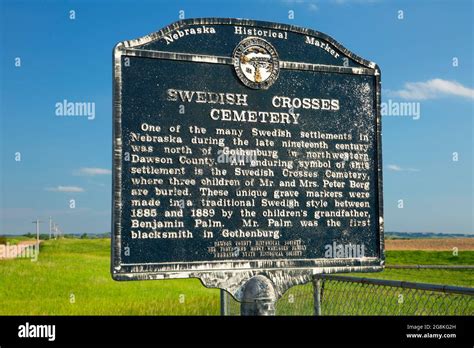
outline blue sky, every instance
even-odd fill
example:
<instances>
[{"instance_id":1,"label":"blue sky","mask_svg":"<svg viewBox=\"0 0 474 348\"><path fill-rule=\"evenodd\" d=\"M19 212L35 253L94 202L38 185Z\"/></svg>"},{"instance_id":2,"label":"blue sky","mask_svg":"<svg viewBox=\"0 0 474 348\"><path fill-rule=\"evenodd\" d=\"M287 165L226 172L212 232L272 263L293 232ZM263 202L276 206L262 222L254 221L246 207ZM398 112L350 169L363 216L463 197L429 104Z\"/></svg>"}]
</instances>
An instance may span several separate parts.
<instances>
[{"instance_id":1,"label":"blue sky","mask_svg":"<svg viewBox=\"0 0 474 348\"><path fill-rule=\"evenodd\" d=\"M387 231L473 233L473 109L474 105L473 76L473 5L471 1L370 1L358 0L318 1L306 0L266 1L261 0L245 1L3 1L0 10L1 41L0 84L0 183L0 234L34 232L32 221L38 217L46 221L51 215L65 233L110 232L111 187L112 49L117 42L142 36L159 29L177 20L181 9L186 17L235 17L286 23L314 29L326 33L360 56L379 64L382 71L383 102L420 102L420 117L383 116L383 139L385 227ZM55 104L64 100L95 102L95 117L92 121L84 117L59 117L55 115ZM74 10L76 19L69 19L70 10ZM17 152L21 153L21 161L14 160ZM75 208L70 208L70 199L75 199ZM15 66L17 56L21 61L21 67ZM458 153L458 161L453 161L453 152ZM289 11L294 11L294 19L289 19ZM47 232L46 222L40 229ZM404 208L398 207L401 198ZM458 64L453 66L454 56Z\"/></svg>"}]
</instances>

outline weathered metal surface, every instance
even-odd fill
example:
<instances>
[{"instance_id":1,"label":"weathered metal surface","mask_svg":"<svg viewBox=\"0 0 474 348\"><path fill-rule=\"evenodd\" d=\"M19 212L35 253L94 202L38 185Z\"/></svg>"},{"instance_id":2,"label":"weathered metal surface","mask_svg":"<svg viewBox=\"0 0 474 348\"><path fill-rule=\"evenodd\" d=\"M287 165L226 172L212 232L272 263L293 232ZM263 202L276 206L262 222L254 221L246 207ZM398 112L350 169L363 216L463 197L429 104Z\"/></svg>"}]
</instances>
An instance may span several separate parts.
<instances>
[{"instance_id":1,"label":"weathered metal surface","mask_svg":"<svg viewBox=\"0 0 474 348\"><path fill-rule=\"evenodd\" d=\"M145 37L119 43L114 49L114 143L112 275L117 280L180 278L197 277L207 286L228 290L237 300L242 300L245 281L257 275L264 275L273 283L277 298L291 286L308 282L314 274L381 270L384 264L383 239L380 94L380 71L376 65L355 55L326 35L315 31L281 24L245 20L212 18L180 21ZM233 156L225 153L225 148L235 150ZM238 148L246 155L238 158Z\"/></svg>"},{"instance_id":2,"label":"weathered metal surface","mask_svg":"<svg viewBox=\"0 0 474 348\"><path fill-rule=\"evenodd\" d=\"M243 294L241 308L241 315L246 316L268 316L275 315L276 292L272 283L266 276L258 275L253 277L246 282L242 290Z\"/></svg>"}]
</instances>

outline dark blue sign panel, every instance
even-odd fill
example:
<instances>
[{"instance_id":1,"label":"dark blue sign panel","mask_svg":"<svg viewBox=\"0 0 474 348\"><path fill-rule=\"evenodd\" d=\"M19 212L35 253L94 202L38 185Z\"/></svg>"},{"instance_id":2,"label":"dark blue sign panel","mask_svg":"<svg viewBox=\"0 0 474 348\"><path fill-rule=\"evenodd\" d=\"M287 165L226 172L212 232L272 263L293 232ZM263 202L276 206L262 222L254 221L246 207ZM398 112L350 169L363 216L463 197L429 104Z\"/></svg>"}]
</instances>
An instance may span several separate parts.
<instances>
[{"instance_id":1,"label":"dark blue sign panel","mask_svg":"<svg viewBox=\"0 0 474 348\"><path fill-rule=\"evenodd\" d=\"M195 276L208 272L311 269L315 272L379 271L383 265L383 243L380 100L380 71L376 65L358 57L324 34L310 30L279 24L230 19L193 19L179 22L139 39L119 43L114 50L114 124L113 245L112 273L115 279L152 279Z\"/></svg>"}]
</instances>

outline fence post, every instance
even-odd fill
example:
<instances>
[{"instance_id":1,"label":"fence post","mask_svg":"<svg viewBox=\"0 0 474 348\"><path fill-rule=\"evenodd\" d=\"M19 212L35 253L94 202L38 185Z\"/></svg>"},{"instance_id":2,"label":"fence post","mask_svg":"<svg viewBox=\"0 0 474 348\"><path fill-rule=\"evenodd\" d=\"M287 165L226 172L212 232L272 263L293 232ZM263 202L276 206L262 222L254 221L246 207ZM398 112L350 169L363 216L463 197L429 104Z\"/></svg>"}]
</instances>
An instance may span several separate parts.
<instances>
[{"instance_id":1,"label":"fence post","mask_svg":"<svg viewBox=\"0 0 474 348\"><path fill-rule=\"evenodd\" d=\"M227 295L225 290L221 289L220 290L220 312L221 316L225 316L228 315L227 301L226 298Z\"/></svg>"},{"instance_id":2,"label":"fence post","mask_svg":"<svg viewBox=\"0 0 474 348\"><path fill-rule=\"evenodd\" d=\"M321 316L321 289L323 280L317 277L313 277L314 305L314 315L317 316Z\"/></svg>"}]
</instances>

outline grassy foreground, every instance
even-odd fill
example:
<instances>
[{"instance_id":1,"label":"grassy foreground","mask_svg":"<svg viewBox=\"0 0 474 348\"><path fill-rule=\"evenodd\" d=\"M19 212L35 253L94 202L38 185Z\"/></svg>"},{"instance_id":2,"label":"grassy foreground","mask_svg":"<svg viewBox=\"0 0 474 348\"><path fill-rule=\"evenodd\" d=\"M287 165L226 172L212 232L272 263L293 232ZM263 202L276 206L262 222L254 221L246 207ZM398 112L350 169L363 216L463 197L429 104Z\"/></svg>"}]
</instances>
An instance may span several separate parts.
<instances>
[{"instance_id":1,"label":"grassy foreground","mask_svg":"<svg viewBox=\"0 0 474 348\"><path fill-rule=\"evenodd\" d=\"M119 282L113 281L110 274L110 239L83 240L63 239L43 242L37 263L28 259L0 260L0 314L7 315L215 315L219 314L219 290L204 288L198 279L178 280Z\"/></svg>"},{"instance_id":2,"label":"grassy foreground","mask_svg":"<svg viewBox=\"0 0 474 348\"><path fill-rule=\"evenodd\" d=\"M40 254L37 262L32 262L28 259L0 260L0 315L219 315L219 290L204 288L198 279L119 282L113 281L109 273L110 255L110 239L79 240L74 239L43 241ZM474 286L474 270L394 270L390 269L381 273L357 274L352 275L389 279L467 286ZM460 251L458 256L453 256L451 252L423 251L387 251L387 260L388 264L474 264L474 251ZM298 292L300 287L296 287L284 296L288 297L293 291Z\"/></svg>"}]
</instances>

